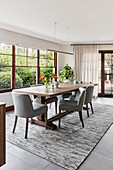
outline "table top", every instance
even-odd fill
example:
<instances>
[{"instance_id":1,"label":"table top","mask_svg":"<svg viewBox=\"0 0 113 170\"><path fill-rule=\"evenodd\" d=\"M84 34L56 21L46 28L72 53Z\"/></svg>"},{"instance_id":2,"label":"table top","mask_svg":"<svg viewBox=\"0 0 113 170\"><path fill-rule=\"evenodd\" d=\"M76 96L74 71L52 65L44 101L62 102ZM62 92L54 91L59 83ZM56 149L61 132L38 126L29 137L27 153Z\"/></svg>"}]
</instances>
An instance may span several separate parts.
<instances>
[{"instance_id":1,"label":"table top","mask_svg":"<svg viewBox=\"0 0 113 170\"><path fill-rule=\"evenodd\" d=\"M74 91L76 91L81 87L86 87L90 85L94 85L95 86L99 84L93 83L78 83L74 85L74 83L72 82L67 82L65 83L61 83L58 88L53 88L55 89L49 88L44 87L46 86L40 86L30 87L18 89L15 89L13 90L14 92L23 93L34 95L45 97L51 97L63 94Z\"/></svg>"}]
</instances>

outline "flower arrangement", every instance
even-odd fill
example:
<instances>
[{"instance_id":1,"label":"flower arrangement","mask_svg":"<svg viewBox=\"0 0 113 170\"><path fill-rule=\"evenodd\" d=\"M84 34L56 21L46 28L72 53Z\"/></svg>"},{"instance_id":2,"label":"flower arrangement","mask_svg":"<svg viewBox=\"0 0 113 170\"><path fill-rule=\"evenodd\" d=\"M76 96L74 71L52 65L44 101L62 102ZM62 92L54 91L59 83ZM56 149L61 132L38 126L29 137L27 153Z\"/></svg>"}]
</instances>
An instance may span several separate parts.
<instances>
[{"instance_id":1,"label":"flower arrangement","mask_svg":"<svg viewBox=\"0 0 113 170\"><path fill-rule=\"evenodd\" d=\"M54 83L57 87L57 84L59 84L58 80L57 82L58 77L53 73L51 74L48 72L42 75L40 75L40 80L43 80L43 82L47 88L48 87L51 85L51 81L52 83L54 79Z\"/></svg>"},{"instance_id":2,"label":"flower arrangement","mask_svg":"<svg viewBox=\"0 0 113 170\"><path fill-rule=\"evenodd\" d=\"M45 73L47 74L40 75L40 80L43 80L43 84L44 83L46 87L50 86L51 82L50 84L51 76L49 73Z\"/></svg>"},{"instance_id":3,"label":"flower arrangement","mask_svg":"<svg viewBox=\"0 0 113 170\"><path fill-rule=\"evenodd\" d=\"M58 77L54 75L54 76L51 77L56 81L57 81Z\"/></svg>"}]
</instances>

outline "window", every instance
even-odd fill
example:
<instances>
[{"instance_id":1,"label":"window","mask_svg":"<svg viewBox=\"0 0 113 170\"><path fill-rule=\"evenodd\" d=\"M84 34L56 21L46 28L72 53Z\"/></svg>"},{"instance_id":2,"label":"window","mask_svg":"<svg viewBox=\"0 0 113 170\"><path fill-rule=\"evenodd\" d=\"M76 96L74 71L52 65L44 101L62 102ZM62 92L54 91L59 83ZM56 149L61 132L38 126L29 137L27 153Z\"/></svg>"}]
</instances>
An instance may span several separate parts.
<instances>
[{"instance_id":1,"label":"window","mask_svg":"<svg viewBox=\"0 0 113 170\"><path fill-rule=\"evenodd\" d=\"M104 51L100 51L101 56L100 59L100 72L99 77L100 75L100 81L99 86L101 87L99 92L101 93L98 95L105 96L113 96L113 51L111 50L112 51L106 50L102 50Z\"/></svg>"},{"instance_id":2,"label":"window","mask_svg":"<svg viewBox=\"0 0 113 170\"><path fill-rule=\"evenodd\" d=\"M57 53L52 52L44 50L39 50L30 48L26 48L22 47L9 45L2 43L0 43L0 90L1 94L3 92L12 91L12 89L17 88L26 87L40 83L44 83L42 82L40 82L40 74L42 74L46 72L47 71L57 73Z\"/></svg>"},{"instance_id":3,"label":"window","mask_svg":"<svg viewBox=\"0 0 113 170\"><path fill-rule=\"evenodd\" d=\"M99 93L101 93L101 54L99 52L99 87L98 85L99 89Z\"/></svg>"},{"instance_id":4,"label":"window","mask_svg":"<svg viewBox=\"0 0 113 170\"><path fill-rule=\"evenodd\" d=\"M25 48L16 46L15 51L15 72L16 86L15 86L16 88L29 86L35 84L36 84L36 77L37 61L37 50L35 49L27 48L29 49Z\"/></svg>"},{"instance_id":5,"label":"window","mask_svg":"<svg viewBox=\"0 0 113 170\"><path fill-rule=\"evenodd\" d=\"M43 74L45 74L47 71L51 73L55 73L56 75L55 69L56 71L55 62L55 57L54 52L47 51L43 50L40 50L39 62L40 70L40 75ZM42 80L41 79L40 83L43 84Z\"/></svg>"},{"instance_id":6,"label":"window","mask_svg":"<svg viewBox=\"0 0 113 170\"><path fill-rule=\"evenodd\" d=\"M2 90L11 89L12 85L12 47L11 45L7 45L3 43L0 43L0 90Z\"/></svg>"}]
</instances>

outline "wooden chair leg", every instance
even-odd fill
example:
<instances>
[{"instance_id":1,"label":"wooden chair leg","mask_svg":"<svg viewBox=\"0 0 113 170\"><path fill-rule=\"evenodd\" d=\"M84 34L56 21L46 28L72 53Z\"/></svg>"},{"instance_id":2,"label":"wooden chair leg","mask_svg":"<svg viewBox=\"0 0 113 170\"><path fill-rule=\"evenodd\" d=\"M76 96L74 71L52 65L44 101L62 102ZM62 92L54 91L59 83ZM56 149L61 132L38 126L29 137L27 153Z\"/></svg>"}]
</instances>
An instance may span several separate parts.
<instances>
[{"instance_id":1,"label":"wooden chair leg","mask_svg":"<svg viewBox=\"0 0 113 170\"><path fill-rule=\"evenodd\" d=\"M88 118L89 116L88 104L86 104L87 116Z\"/></svg>"},{"instance_id":2,"label":"wooden chair leg","mask_svg":"<svg viewBox=\"0 0 113 170\"><path fill-rule=\"evenodd\" d=\"M93 102L90 102L91 110L92 110L92 114L94 114L92 103Z\"/></svg>"},{"instance_id":3,"label":"wooden chair leg","mask_svg":"<svg viewBox=\"0 0 113 170\"><path fill-rule=\"evenodd\" d=\"M60 128L61 116L61 110L59 108L59 128Z\"/></svg>"},{"instance_id":4,"label":"wooden chair leg","mask_svg":"<svg viewBox=\"0 0 113 170\"><path fill-rule=\"evenodd\" d=\"M33 119L31 117L31 124L33 124Z\"/></svg>"},{"instance_id":5,"label":"wooden chair leg","mask_svg":"<svg viewBox=\"0 0 113 170\"><path fill-rule=\"evenodd\" d=\"M47 130L47 111L45 114L45 127Z\"/></svg>"},{"instance_id":6,"label":"wooden chair leg","mask_svg":"<svg viewBox=\"0 0 113 170\"><path fill-rule=\"evenodd\" d=\"M57 115L57 100L55 103L55 111Z\"/></svg>"},{"instance_id":7,"label":"wooden chair leg","mask_svg":"<svg viewBox=\"0 0 113 170\"><path fill-rule=\"evenodd\" d=\"M27 139L28 129L28 118L26 118L26 126L25 135L25 139Z\"/></svg>"},{"instance_id":8,"label":"wooden chair leg","mask_svg":"<svg viewBox=\"0 0 113 170\"><path fill-rule=\"evenodd\" d=\"M82 111L79 111L79 115L81 123L82 123L82 127L84 128L84 124L82 116Z\"/></svg>"},{"instance_id":9,"label":"wooden chair leg","mask_svg":"<svg viewBox=\"0 0 113 170\"><path fill-rule=\"evenodd\" d=\"M15 132L16 124L17 124L18 116L15 116L15 120L14 124L13 133Z\"/></svg>"}]
</instances>

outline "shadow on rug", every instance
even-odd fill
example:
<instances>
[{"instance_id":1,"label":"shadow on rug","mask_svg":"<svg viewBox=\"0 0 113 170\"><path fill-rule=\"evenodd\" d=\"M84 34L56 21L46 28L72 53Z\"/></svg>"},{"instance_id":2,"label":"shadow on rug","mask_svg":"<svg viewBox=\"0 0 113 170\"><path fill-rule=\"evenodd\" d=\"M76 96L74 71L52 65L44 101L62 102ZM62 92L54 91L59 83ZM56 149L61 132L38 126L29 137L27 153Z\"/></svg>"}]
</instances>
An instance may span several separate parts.
<instances>
[{"instance_id":1,"label":"shadow on rug","mask_svg":"<svg viewBox=\"0 0 113 170\"><path fill-rule=\"evenodd\" d=\"M106 105L94 104L94 115L90 114L90 118L87 118L87 114L85 110L83 113L85 128L82 128L77 112L70 114L66 116L61 119L61 128L53 131L51 130L46 130L45 128L37 126L38 125L29 124L28 140L24 139L25 125L25 119L23 119L19 118L16 129L15 134L11 133L13 127L14 119L14 113L7 114L6 119L7 117L7 141L19 147L32 153L42 157L49 161L57 164L69 170L76 170L94 148L101 138L105 133L112 123L113 121L113 107L108 105ZM53 122L57 125L58 123L57 121ZM50 112L53 112L53 109L51 109Z\"/></svg>"}]
</instances>

